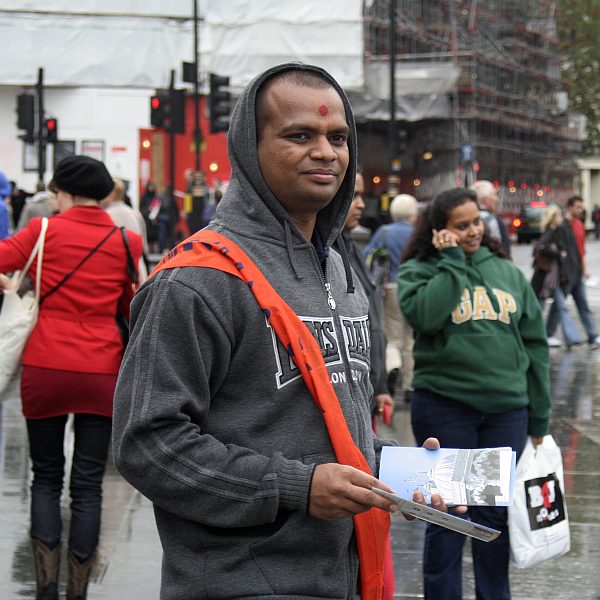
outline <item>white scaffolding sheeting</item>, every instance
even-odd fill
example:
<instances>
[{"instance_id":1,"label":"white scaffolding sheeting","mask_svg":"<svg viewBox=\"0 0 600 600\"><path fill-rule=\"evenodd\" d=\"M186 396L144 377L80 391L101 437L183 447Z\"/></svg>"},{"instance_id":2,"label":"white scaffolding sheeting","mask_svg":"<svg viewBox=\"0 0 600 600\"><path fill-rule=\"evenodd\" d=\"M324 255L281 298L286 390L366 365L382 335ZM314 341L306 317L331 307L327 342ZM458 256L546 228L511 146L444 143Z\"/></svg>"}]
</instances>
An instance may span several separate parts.
<instances>
[{"instance_id":1,"label":"white scaffolding sheeting","mask_svg":"<svg viewBox=\"0 0 600 600\"><path fill-rule=\"evenodd\" d=\"M396 119L412 122L430 118L450 118L452 108L450 104L448 94L455 91L460 74L460 68L451 63L432 63L398 63L395 70L396 88ZM353 96L353 107L358 118L365 117L378 120L388 120L390 116L389 100L390 92L390 72L389 63L379 63L372 61L366 70L366 93L360 97Z\"/></svg>"},{"instance_id":2,"label":"white scaffolding sheeting","mask_svg":"<svg viewBox=\"0 0 600 600\"><path fill-rule=\"evenodd\" d=\"M167 86L171 68L180 76L182 61L193 62L192 0L176 0L166 3L156 0L134 0L26 1L13 0L0 6L0 31L3 59L0 63L0 80L5 85L33 85L37 79L37 67L44 67L45 83L50 86L135 87L151 88ZM230 77L232 86L241 88L265 68L283 62L295 60L317 64L327 69L348 89L359 89L364 85L362 3L358 0L309 0L302 2L287 0L204 0L199 2L201 73L216 72Z\"/></svg>"},{"instance_id":3,"label":"white scaffolding sheeting","mask_svg":"<svg viewBox=\"0 0 600 600\"><path fill-rule=\"evenodd\" d=\"M364 86L363 63L363 33L362 2L355 0L337 0L301 2L294 0L280 0L276 2L265 0L248 3L244 0L210 0L207 5L206 20L211 54L208 58L211 71L230 74L232 83L236 87L244 86L258 73L271 66L291 60L296 60L321 66L333 74L344 88L358 90Z\"/></svg>"}]
</instances>

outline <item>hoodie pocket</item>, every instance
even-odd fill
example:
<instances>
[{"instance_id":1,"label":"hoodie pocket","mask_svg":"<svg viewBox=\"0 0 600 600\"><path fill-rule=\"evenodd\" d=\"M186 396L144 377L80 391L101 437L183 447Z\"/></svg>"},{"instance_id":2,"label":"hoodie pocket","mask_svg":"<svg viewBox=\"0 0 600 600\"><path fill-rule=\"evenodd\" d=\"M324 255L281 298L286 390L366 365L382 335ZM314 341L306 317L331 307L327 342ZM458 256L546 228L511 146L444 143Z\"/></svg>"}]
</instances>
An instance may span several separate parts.
<instances>
[{"instance_id":1,"label":"hoodie pocket","mask_svg":"<svg viewBox=\"0 0 600 600\"><path fill-rule=\"evenodd\" d=\"M348 592L348 582L351 578L348 573L348 555L353 529L352 519L347 519L332 521L319 520L298 512L289 513L277 531L265 539L252 543L251 550L254 561L276 595L290 595L337 599L346 599Z\"/></svg>"},{"instance_id":2,"label":"hoodie pocket","mask_svg":"<svg viewBox=\"0 0 600 600\"><path fill-rule=\"evenodd\" d=\"M432 355L433 360L429 367L441 384L437 388L472 390L479 387L494 393L522 394L525 388L525 373L529 364L527 356L521 352L518 343L512 335L477 335L450 336L444 350L436 356Z\"/></svg>"}]
</instances>

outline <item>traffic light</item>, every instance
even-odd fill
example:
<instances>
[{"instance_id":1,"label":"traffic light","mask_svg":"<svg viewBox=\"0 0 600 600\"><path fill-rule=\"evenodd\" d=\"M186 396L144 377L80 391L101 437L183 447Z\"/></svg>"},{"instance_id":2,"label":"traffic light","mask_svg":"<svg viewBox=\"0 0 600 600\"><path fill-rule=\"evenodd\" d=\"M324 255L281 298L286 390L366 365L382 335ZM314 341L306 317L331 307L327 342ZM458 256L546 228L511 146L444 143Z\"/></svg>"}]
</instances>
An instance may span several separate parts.
<instances>
[{"instance_id":1,"label":"traffic light","mask_svg":"<svg viewBox=\"0 0 600 600\"><path fill-rule=\"evenodd\" d=\"M151 116L150 121L153 126L163 128L170 132L179 133L185 133L185 93L183 89L172 89L165 91L160 91L151 97Z\"/></svg>"},{"instance_id":2,"label":"traffic light","mask_svg":"<svg viewBox=\"0 0 600 600\"><path fill-rule=\"evenodd\" d=\"M221 76L211 73L210 78L209 106L210 128L210 133L215 133L221 131L228 131L229 125L230 101L231 96L230 92L223 89L229 86L230 77Z\"/></svg>"},{"instance_id":3,"label":"traffic light","mask_svg":"<svg viewBox=\"0 0 600 600\"><path fill-rule=\"evenodd\" d=\"M35 128L34 123L34 96L29 94L21 94L17 96L17 128L26 132L19 137L28 143L34 143L34 132Z\"/></svg>"},{"instance_id":4,"label":"traffic light","mask_svg":"<svg viewBox=\"0 0 600 600\"><path fill-rule=\"evenodd\" d=\"M169 101L166 107L165 128L174 133L185 133L185 93L183 89L173 89L175 88L169 90Z\"/></svg>"},{"instance_id":5,"label":"traffic light","mask_svg":"<svg viewBox=\"0 0 600 600\"><path fill-rule=\"evenodd\" d=\"M407 148L408 144L408 132L404 129L396 129L396 138L395 142L396 146L396 152L400 154L404 152Z\"/></svg>"},{"instance_id":6,"label":"traffic light","mask_svg":"<svg viewBox=\"0 0 600 600\"><path fill-rule=\"evenodd\" d=\"M45 121L46 139L47 143L55 144L58 140L58 119L54 118L46 118Z\"/></svg>"},{"instance_id":7,"label":"traffic light","mask_svg":"<svg viewBox=\"0 0 600 600\"><path fill-rule=\"evenodd\" d=\"M165 106L168 101L168 95L164 92L157 92L157 94L151 97L151 111L150 122L152 126L159 127L164 127L165 111Z\"/></svg>"}]
</instances>

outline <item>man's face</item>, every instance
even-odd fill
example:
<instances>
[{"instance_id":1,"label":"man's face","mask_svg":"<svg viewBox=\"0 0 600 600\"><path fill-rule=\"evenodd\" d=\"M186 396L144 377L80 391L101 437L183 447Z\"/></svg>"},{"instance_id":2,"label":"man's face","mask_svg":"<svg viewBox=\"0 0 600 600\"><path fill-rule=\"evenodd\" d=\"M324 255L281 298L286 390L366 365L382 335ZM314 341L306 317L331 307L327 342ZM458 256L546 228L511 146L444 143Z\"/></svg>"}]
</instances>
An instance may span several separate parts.
<instances>
[{"instance_id":1,"label":"man's face","mask_svg":"<svg viewBox=\"0 0 600 600\"><path fill-rule=\"evenodd\" d=\"M498 201L498 190L494 187L490 187L487 191L485 196L481 198L481 203L482 207L487 209L491 212L495 212Z\"/></svg>"},{"instance_id":2,"label":"man's face","mask_svg":"<svg viewBox=\"0 0 600 600\"><path fill-rule=\"evenodd\" d=\"M365 208L365 204L363 196L364 194L364 180L361 174L357 173L353 200L351 204L345 221L344 228L345 230L349 231L353 229L358 225L364 209Z\"/></svg>"},{"instance_id":3,"label":"man's face","mask_svg":"<svg viewBox=\"0 0 600 600\"><path fill-rule=\"evenodd\" d=\"M582 201L576 201L568 210L569 215L571 219L582 219L583 215L583 210L584 210Z\"/></svg>"},{"instance_id":4,"label":"man's face","mask_svg":"<svg viewBox=\"0 0 600 600\"><path fill-rule=\"evenodd\" d=\"M264 123L258 134L258 159L261 172L270 190L290 215L303 220L312 218L333 199L343 180L349 161L348 139L349 132L342 100L334 88L316 89L298 85L282 79L271 84L264 97Z\"/></svg>"}]
</instances>

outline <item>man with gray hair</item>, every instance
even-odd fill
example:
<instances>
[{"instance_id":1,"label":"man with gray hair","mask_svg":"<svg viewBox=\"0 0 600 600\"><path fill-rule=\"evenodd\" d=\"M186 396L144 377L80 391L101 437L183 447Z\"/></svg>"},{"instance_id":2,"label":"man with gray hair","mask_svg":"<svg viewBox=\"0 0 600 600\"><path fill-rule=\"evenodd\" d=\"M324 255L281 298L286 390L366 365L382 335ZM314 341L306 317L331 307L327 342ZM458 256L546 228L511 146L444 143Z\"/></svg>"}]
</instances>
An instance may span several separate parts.
<instances>
[{"instance_id":1,"label":"man with gray hair","mask_svg":"<svg viewBox=\"0 0 600 600\"><path fill-rule=\"evenodd\" d=\"M498 200L498 192L496 188L490 181L484 180L478 180L471 185L470 189L476 193L479 206L480 206L480 214L485 226L486 232L493 238L500 242L507 252L510 254L510 240L506 226L502 220L497 217L496 211Z\"/></svg>"},{"instance_id":2,"label":"man with gray hair","mask_svg":"<svg viewBox=\"0 0 600 600\"><path fill-rule=\"evenodd\" d=\"M402 377L396 380L395 390L398 390L398 384L401 380L399 393L409 402L412 389L413 357L412 358L413 337L412 330L400 311L397 294L397 275L404 247L412 235L417 213L418 202L414 197L408 194L400 194L392 200L390 207L391 224L381 226L375 233L363 251L366 258L374 249L383 249L387 251L390 262L389 280L384 287L384 328L388 343L388 349L396 349L400 356L402 371ZM390 364L395 359L390 358Z\"/></svg>"}]
</instances>

